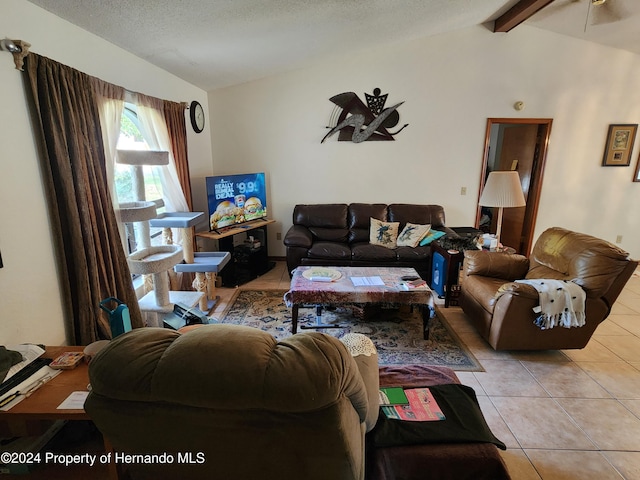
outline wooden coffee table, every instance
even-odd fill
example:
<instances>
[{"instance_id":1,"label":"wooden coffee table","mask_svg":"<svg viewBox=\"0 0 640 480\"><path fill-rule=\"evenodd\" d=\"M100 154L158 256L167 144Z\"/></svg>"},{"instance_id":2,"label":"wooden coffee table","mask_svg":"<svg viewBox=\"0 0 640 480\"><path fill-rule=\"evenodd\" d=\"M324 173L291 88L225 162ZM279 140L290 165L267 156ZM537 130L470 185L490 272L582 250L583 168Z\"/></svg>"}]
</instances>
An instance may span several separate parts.
<instances>
[{"instance_id":1,"label":"wooden coffee table","mask_svg":"<svg viewBox=\"0 0 640 480\"><path fill-rule=\"evenodd\" d=\"M435 314L432 292L428 287L407 291L401 288L402 277L409 276L419 277L415 269L411 268L391 267L297 267L293 273L290 290L285 294L285 301L292 309L292 334L297 333L299 308L304 305L314 305L320 308L324 306L363 305L406 305L415 306L420 309L423 321L423 333L424 339L428 339L429 333L429 321ZM334 270L340 272L341 277L330 282L315 281L306 277L305 271L318 268ZM355 285L352 278L380 278L385 285ZM305 328L339 328L335 325L327 325L321 324L318 314L318 322Z\"/></svg>"}]
</instances>

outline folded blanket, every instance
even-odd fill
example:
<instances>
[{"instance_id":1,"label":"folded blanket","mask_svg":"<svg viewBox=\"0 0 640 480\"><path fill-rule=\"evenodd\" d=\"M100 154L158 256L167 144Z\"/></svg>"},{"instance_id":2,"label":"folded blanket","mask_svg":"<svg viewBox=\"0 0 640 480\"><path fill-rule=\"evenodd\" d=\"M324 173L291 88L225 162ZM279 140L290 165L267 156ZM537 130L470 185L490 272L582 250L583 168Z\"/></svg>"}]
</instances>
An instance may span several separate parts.
<instances>
[{"instance_id":1,"label":"folded blanket","mask_svg":"<svg viewBox=\"0 0 640 480\"><path fill-rule=\"evenodd\" d=\"M543 279L516 280L517 283L521 283L528 284L534 287L539 293L540 310L541 315L537 317L534 323L542 329L548 329L557 326L561 326L565 328L580 327L585 324L585 306L586 294L582 288L574 282L562 280Z\"/></svg>"}]
</instances>

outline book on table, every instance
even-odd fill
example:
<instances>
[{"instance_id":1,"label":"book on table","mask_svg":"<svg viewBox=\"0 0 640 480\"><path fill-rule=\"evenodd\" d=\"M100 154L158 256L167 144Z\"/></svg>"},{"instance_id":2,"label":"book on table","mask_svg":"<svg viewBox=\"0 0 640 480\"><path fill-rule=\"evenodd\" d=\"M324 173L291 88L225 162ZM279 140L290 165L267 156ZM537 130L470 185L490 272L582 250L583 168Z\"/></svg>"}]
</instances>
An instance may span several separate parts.
<instances>
[{"instance_id":1,"label":"book on table","mask_svg":"<svg viewBox=\"0 0 640 480\"><path fill-rule=\"evenodd\" d=\"M381 387L379 391L380 401L380 405L383 406L404 405L408 405L409 401L402 387Z\"/></svg>"},{"instance_id":2,"label":"book on table","mask_svg":"<svg viewBox=\"0 0 640 480\"><path fill-rule=\"evenodd\" d=\"M402 281L401 286L402 289L407 291L414 290L424 290L428 289L426 281L421 278L419 279L407 281Z\"/></svg>"}]
</instances>

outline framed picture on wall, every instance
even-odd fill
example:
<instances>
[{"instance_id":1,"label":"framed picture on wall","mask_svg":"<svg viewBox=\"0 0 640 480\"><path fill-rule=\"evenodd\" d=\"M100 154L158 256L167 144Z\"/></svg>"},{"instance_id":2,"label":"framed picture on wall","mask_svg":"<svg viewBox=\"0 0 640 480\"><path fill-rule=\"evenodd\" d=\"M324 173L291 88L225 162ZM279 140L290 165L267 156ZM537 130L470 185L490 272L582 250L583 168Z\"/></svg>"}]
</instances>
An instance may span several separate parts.
<instances>
[{"instance_id":1,"label":"framed picture on wall","mask_svg":"<svg viewBox=\"0 0 640 480\"><path fill-rule=\"evenodd\" d=\"M638 124L611 124L609 128L602 165L605 166L629 166Z\"/></svg>"}]
</instances>

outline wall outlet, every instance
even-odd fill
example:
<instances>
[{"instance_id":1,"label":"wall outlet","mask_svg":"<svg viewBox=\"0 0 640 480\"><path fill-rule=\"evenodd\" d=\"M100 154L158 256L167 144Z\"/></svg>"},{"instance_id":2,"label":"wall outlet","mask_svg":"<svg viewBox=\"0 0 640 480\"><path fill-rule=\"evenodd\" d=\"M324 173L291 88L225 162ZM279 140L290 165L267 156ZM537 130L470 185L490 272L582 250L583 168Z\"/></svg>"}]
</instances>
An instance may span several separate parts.
<instances>
[{"instance_id":1,"label":"wall outlet","mask_svg":"<svg viewBox=\"0 0 640 480\"><path fill-rule=\"evenodd\" d=\"M617 235L616 239L616 243L620 244L621 243L622 243L623 236L621 235Z\"/></svg>"},{"instance_id":2,"label":"wall outlet","mask_svg":"<svg viewBox=\"0 0 640 480\"><path fill-rule=\"evenodd\" d=\"M281 232L277 232L276 234L276 238L277 240L281 240L282 238Z\"/></svg>"},{"instance_id":3,"label":"wall outlet","mask_svg":"<svg viewBox=\"0 0 640 480\"><path fill-rule=\"evenodd\" d=\"M467 187L461 187L461 189L460 194L464 196L465 195L467 194Z\"/></svg>"}]
</instances>

